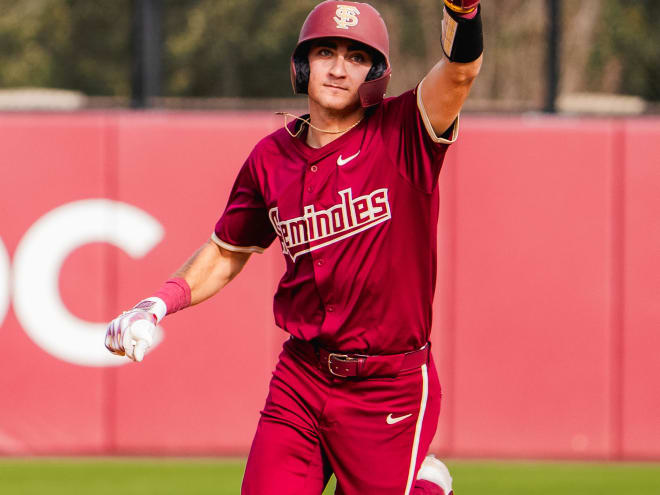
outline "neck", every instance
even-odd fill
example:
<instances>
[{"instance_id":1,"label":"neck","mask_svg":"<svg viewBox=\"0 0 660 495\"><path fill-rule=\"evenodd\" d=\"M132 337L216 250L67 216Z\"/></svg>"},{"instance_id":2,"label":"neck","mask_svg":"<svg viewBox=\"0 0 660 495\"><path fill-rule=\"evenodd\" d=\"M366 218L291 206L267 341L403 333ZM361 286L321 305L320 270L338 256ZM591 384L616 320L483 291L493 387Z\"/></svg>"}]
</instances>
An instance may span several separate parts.
<instances>
[{"instance_id":1,"label":"neck","mask_svg":"<svg viewBox=\"0 0 660 495\"><path fill-rule=\"evenodd\" d=\"M340 137L351 129L364 118L365 110L361 107L342 112L336 112L318 107L310 103L309 113L312 126L310 126L307 133L306 142L310 147L319 148L328 144Z\"/></svg>"}]
</instances>

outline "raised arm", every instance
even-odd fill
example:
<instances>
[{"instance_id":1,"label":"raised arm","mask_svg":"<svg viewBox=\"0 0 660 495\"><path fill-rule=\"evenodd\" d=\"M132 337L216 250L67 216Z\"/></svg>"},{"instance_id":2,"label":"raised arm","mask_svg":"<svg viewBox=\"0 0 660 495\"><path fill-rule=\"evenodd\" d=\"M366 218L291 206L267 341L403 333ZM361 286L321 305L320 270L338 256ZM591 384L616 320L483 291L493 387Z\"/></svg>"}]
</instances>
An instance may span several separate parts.
<instances>
[{"instance_id":1,"label":"raised arm","mask_svg":"<svg viewBox=\"0 0 660 495\"><path fill-rule=\"evenodd\" d=\"M483 46L480 7L480 0L444 0L445 8L443 22L442 45L444 56L430 71L423 80L419 89L422 102L430 123L438 136L446 132L456 119L480 70L482 59Z\"/></svg>"}]
</instances>

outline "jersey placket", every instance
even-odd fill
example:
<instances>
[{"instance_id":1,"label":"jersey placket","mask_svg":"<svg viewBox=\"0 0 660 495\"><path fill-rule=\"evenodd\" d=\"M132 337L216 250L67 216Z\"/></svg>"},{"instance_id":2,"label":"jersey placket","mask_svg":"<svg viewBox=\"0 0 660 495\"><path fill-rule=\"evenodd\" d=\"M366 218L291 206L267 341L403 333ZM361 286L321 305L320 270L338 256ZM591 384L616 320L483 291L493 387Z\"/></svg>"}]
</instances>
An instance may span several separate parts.
<instances>
[{"instance_id":1,"label":"jersey placket","mask_svg":"<svg viewBox=\"0 0 660 495\"><path fill-rule=\"evenodd\" d=\"M312 259L312 265L314 272L314 278L317 289L321 297L325 312L325 316L323 326L325 327L328 319L336 310L336 302L332 299L332 295L329 291L330 285L330 278L332 267L332 263L329 258L332 251L326 248L322 248L317 250L313 250L309 253ZM332 173L331 161L327 160L328 154L321 156L310 157L304 176L303 205L317 205L321 199L324 192L323 187L329 174Z\"/></svg>"}]
</instances>

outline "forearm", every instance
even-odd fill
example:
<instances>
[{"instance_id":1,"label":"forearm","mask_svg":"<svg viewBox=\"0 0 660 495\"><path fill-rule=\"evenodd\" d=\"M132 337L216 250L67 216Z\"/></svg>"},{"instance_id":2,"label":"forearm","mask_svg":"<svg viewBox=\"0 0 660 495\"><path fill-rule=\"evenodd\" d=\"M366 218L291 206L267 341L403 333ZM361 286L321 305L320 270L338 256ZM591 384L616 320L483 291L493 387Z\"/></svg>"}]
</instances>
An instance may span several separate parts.
<instances>
[{"instance_id":1,"label":"forearm","mask_svg":"<svg viewBox=\"0 0 660 495\"><path fill-rule=\"evenodd\" d=\"M250 253L239 253L226 250L209 240L193 254L190 259L172 276L184 279L190 287L191 293L191 306L201 302L213 296L223 288L240 272L250 256Z\"/></svg>"},{"instance_id":2,"label":"forearm","mask_svg":"<svg viewBox=\"0 0 660 495\"><path fill-rule=\"evenodd\" d=\"M132 360L141 361L147 349L152 345L156 326L164 316L207 299L219 291L237 275L245 264L250 255L249 253L236 253L224 249L209 240L174 274L174 278L167 281L152 297L142 300L133 308L111 321L106 332L105 345L108 350L115 354L128 356Z\"/></svg>"}]
</instances>

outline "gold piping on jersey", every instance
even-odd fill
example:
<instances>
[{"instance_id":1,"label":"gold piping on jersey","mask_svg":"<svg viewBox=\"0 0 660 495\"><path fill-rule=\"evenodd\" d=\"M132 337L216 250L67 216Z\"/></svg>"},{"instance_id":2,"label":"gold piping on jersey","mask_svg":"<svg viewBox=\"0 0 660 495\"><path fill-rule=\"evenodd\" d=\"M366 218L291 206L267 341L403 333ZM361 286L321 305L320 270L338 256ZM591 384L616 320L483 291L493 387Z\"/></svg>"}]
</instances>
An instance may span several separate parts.
<instances>
[{"instance_id":1,"label":"gold piping on jersey","mask_svg":"<svg viewBox=\"0 0 660 495\"><path fill-rule=\"evenodd\" d=\"M437 135L431 123L423 104L421 92L422 92L422 85L426 79L423 79L419 84L417 88L417 105L425 127L428 134L434 143L452 144L457 140L459 128L459 116L457 116L453 124L451 139L447 139L437 136Z\"/></svg>"},{"instance_id":2,"label":"gold piping on jersey","mask_svg":"<svg viewBox=\"0 0 660 495\"><path fill-rule=\"evenodd\" d=\"M260 254L264 252L264 248L257 246L236 246L228 243L220 239L214 231L211 237L212 241L219 246L229 251L235 252L246 253L256 253Z\"/></svg>"}]
</instances>

